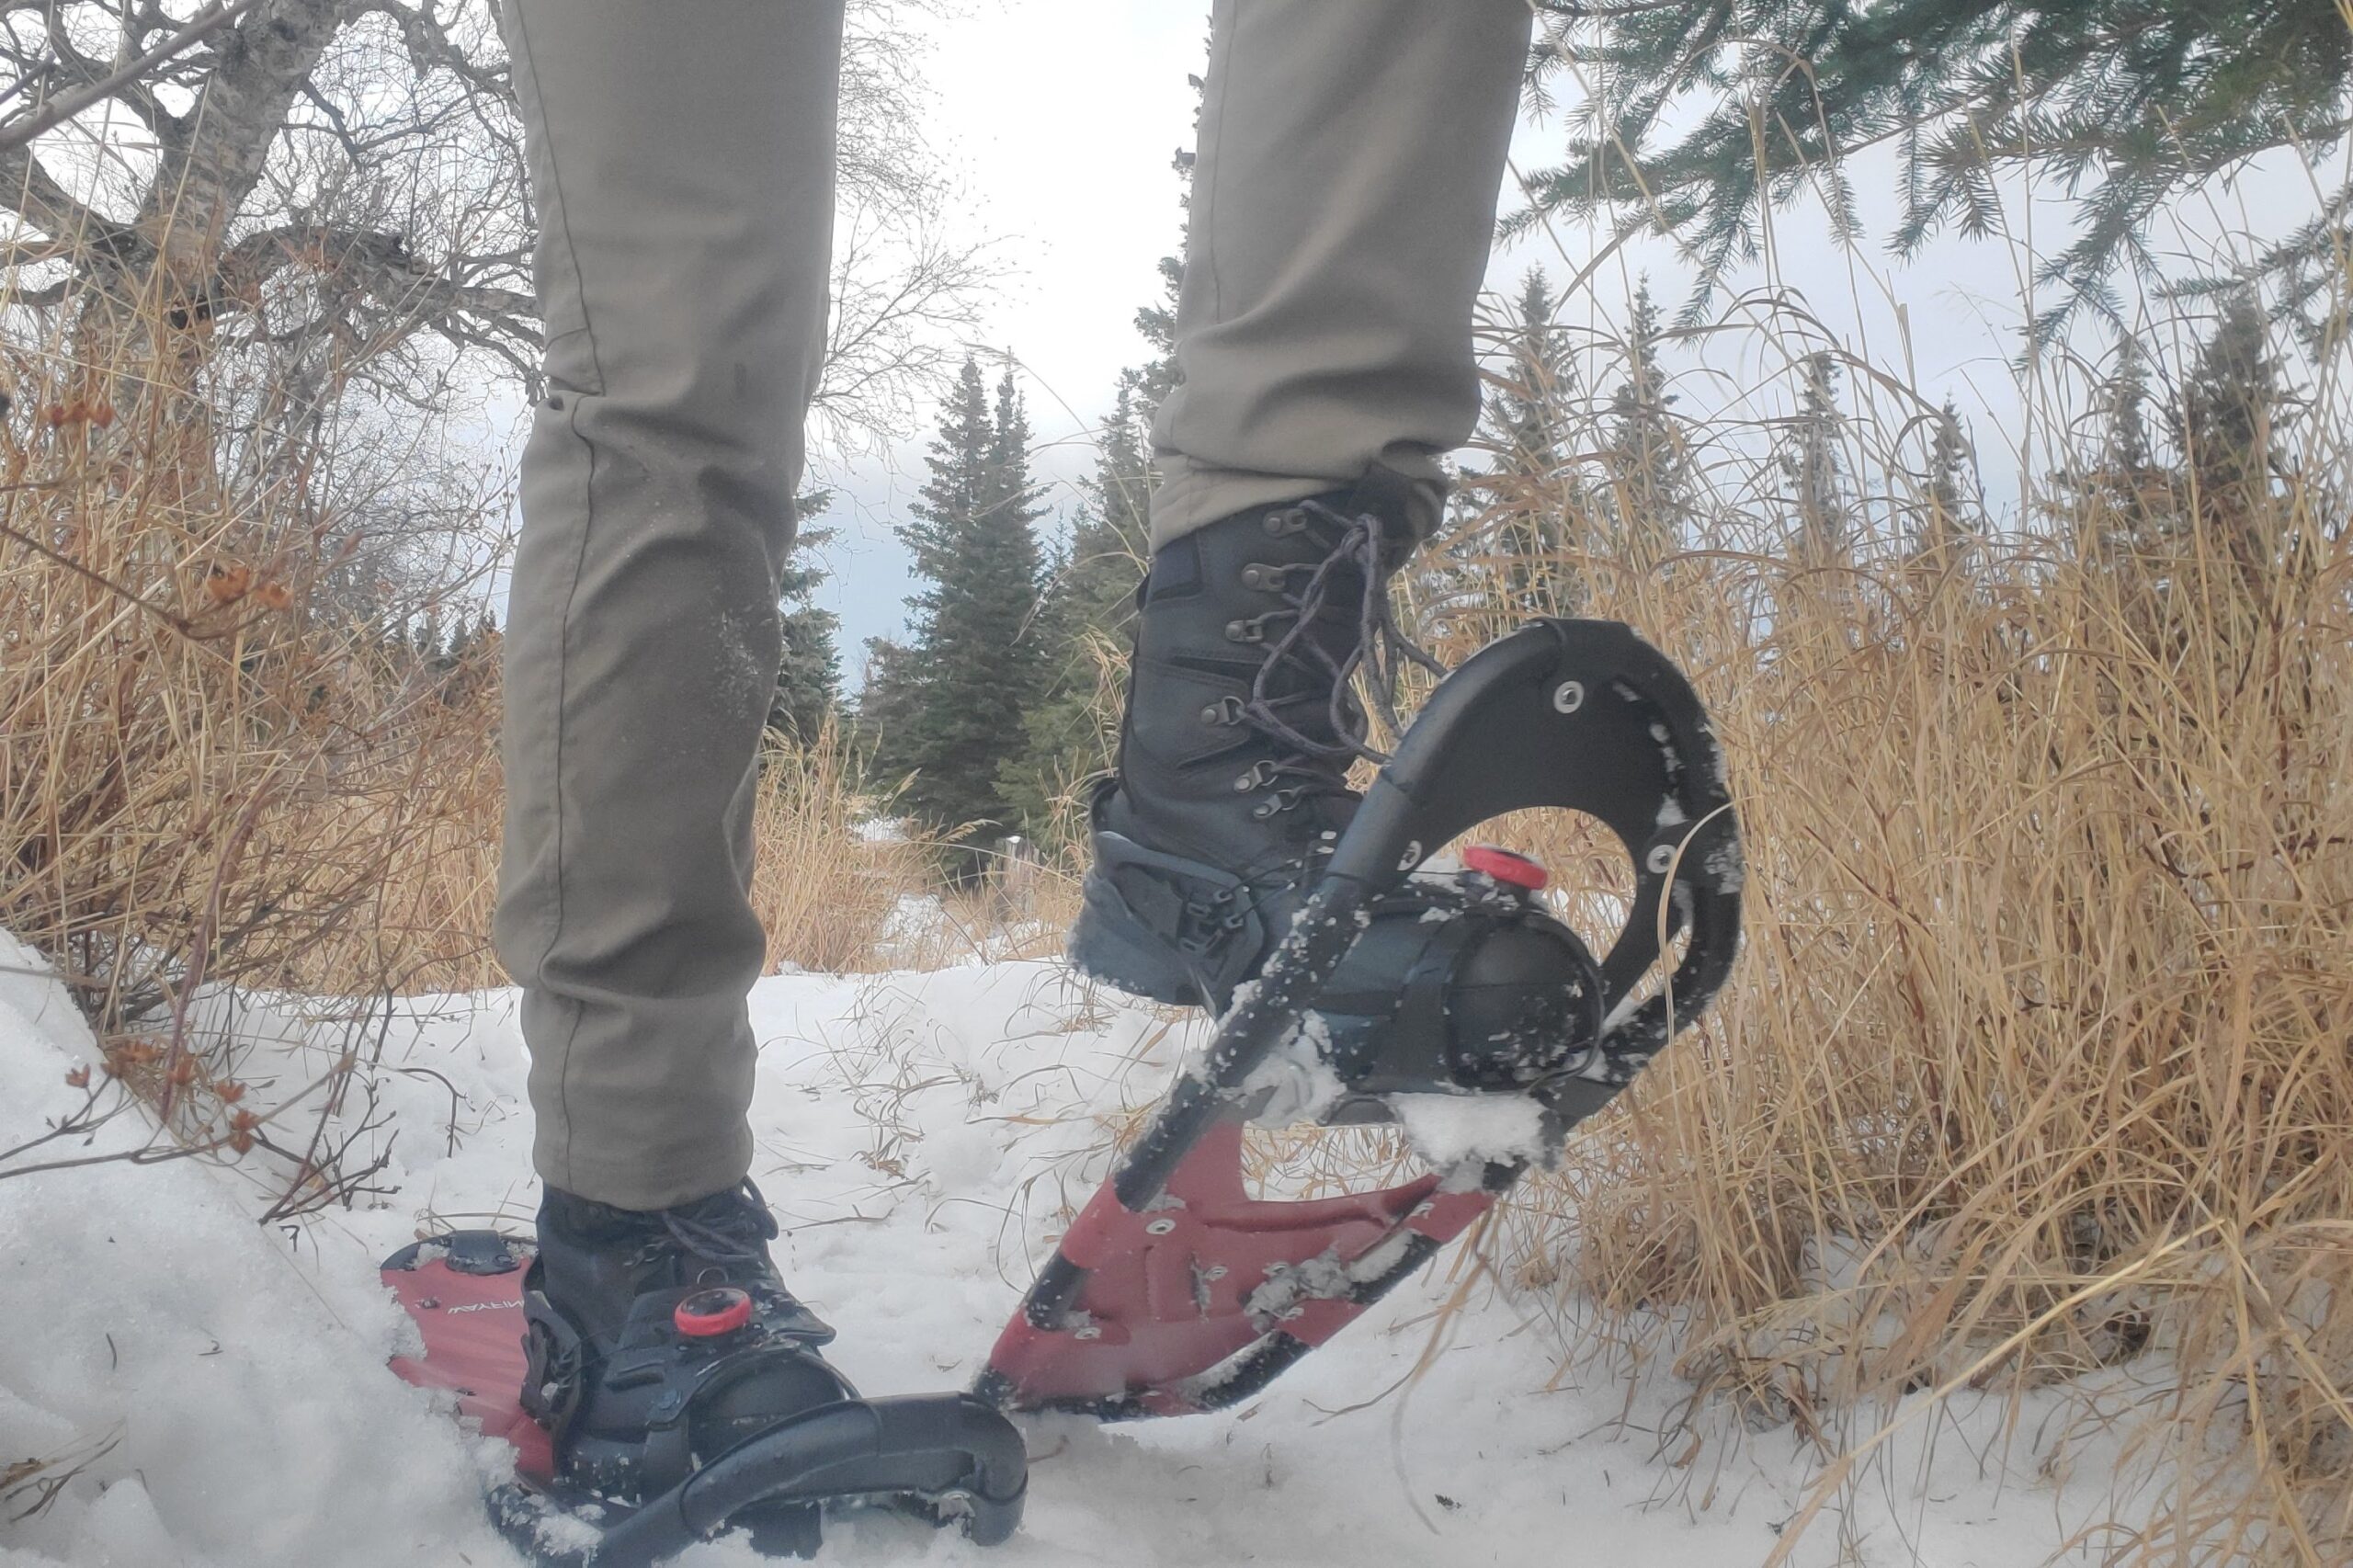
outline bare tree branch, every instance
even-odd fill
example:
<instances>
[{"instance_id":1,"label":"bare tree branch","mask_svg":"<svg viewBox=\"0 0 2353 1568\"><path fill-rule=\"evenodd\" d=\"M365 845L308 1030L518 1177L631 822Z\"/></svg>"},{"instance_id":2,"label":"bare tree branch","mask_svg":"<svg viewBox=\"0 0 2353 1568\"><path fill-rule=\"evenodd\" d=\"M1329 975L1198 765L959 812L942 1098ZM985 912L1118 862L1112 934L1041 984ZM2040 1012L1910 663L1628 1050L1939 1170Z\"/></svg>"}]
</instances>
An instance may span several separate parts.
<instances>
[{"instance_id":1,"label":"bare tree branch","mask_svg":"<svg viewBox=\"0 0 2353 1568\"><path fill-rule=\"evenodd\" d=\"M39 135L151 74L157 67L252 9L258 0L217 0L176 34L107 76L59 96L25 119L0 129L0 150L21 147ZM39 9L40 0L17 0L8 9Z\"/></svg>"},{"instance_id":2,"label":"bare tree branch","mask_svg":"<svg viewBox=\"0 0 2353 1568\"><path fill-rule=\"evenodd\" d=\"M108 220L68 192L47 173L28 147L20 144L0 150L0 206L6 206L28 226L76 256L94 250L119 259L142 248L134 230Z\"/></svg>"}]
</instances>

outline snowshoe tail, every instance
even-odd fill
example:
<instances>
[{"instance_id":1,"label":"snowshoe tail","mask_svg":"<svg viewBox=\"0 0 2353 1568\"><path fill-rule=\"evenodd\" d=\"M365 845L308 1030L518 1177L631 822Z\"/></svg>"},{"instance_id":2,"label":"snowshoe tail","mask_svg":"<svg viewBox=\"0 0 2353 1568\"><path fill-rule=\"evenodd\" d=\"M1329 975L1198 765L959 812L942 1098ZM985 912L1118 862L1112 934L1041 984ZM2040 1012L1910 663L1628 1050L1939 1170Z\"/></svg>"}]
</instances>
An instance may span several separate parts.
<instances>
[{"instance_id":1,"label":"snowshoe tail","mask_svg":"<svg viewBox=\"0 0 2353 1568\"><path fill-rule=\"evenodd\" d=\"M1571 1126L1606 1104L1719 990L1737 950L1742 860L1720 753L1699 701L1673 663L1619 623L1545 619L1491 644L1441 681L1367 793L1316 888L1255 982L1239 989L1203 1060L1183 1072L1140 1141L1066 1233L1001 1336L975 1392L997 1404L1120 1418L1218 1409L1253 1395L1467 1229L1538 1158L1550 1158ZM1476 1158L1387 1190L1299 1202L1249 1199L1240 1166L1244 1123L1264 1113L1304 1048L1349 1091L1319 1115L1361 1120L1397 1094L1516 1095L1537 1107L1541 1147ZM1409 878L1433 854L1481 822L1526 808L1563 808L1598 819L1632 858L1635 892L1624 927L1598 960L1534 897L1541 872L1498 850L1471 854L1452 883Z\"/></svg>"},{"instance_id":2,"label":"snowshoe tail","mask_svg":"<svg viewBox=\"0 0 2353 1568\"><path fill-rule=\"evenodd\" d=\"M403 1248L381 1265L381 1277L419 1327L426 1354L394 1358L392 1369L407 1381L454 1396L460 1421L517 1446L517 1481L495 1490L489 1501L493 1519L518 1550L548 1568L642 1568L736 1525L745 1525L763 1551L808 1556L820 1545L824 1517L849 1509L880 1506L961 1530L982 1545L1006 1540L1018 1525L1025 1497L1026 1459L1022 1437L997 1409L968 1394L841 1400L805 1411L715 1453L666 1489L632 1506L588 1495L561 1481L548 1433L523 1408L520 1396L528 1366L522 1281L533 1253L529 1243L489 1231L460 1231Z\"/></svg>"},{"instance_id":3,"label":"snowshoe tail","mask_svg":"<svg viewBox=\"0 0 2353 1568\"><path fill-rule=\"evenodd\" d=\"M1011 1537L1021 1517L1026 1482L1026 1458L1022 1437L998 1411L968 1394L848 1401L809 1412L721 1454L608 1530L586 1562L594 1568L642 1568L720 1533L746 1511L804 1506L813 1510L865 1502L923 1511L935 1525L957 1524L978 1544L995 1545Z\"/></svg>"}]
</instances>

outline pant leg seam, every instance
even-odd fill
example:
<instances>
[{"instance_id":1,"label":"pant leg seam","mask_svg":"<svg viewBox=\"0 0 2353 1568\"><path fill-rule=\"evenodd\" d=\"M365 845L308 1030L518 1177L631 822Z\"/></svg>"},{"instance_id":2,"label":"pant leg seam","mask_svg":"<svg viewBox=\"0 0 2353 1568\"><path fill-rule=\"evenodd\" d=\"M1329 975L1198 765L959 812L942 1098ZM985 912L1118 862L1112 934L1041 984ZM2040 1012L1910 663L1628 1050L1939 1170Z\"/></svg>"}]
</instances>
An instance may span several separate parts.
<instances>
[{"instance_id":1,"label":"pant leg seam","mask_svg":"<svg viewBox=\"0 0 2353 1568\"><path fill-rule=\"evenodd\" d=\"M585 337L599 392L604 384L603 369L588 312L585 283L578 264L578 250L570 232L568 210L563 199L563 183L545 97L539 89L537 74L529 63L529 43L524 6L518 1L512 8L517 38L522 46L524 70L531 76L533 97L538 106L542 147L549 165L551 187L557 193L557 220L563 232L563 246L572 262L573 276L580 287L581 324L577 328L550 336L551 342L577 334ZM543 224L547 216L540 214Z\"/></svg>"},{"instance_id":2,"label":"pant leg seam","mask_svg":"<svg viewBox=\"0 0 2353 1568\"><path fill-rule=\"evenodd\" d=\"M1216 223L1219 214L1217 185L1223 158L1214 155L1205 160L1209 166L1209 187L1204 196L1205 257L1211 298L1210 313L1211 324L1222 320L1222 290L1217 267ZM1230 66L1235 34L1239 29L1240 0L1229 0L1228 10L1229 22L1224 41L1229 68L1217 73L1216 123L1221 153L1226 128L1225 106L1232 72Z\"/></svg>"},{"instance_id":3,"label":"pant leg seam","mask_svg":"<svg viewBox=\"0 0 2353 1568\"><path fill-rule=\"evenodd\" d=\"M558 622L553 756L551 770L554 869L551 878L552 915L534 972L541 975L561 937L564 918L566 795L563 761L574 611L594 523L597 449L580 433L577 396L565 404L565 429L585 450L587 460L581 491L581 528ZM517 3L512 10L525 73L530 77L532 97L537 105L557 220L579 298L581 324L576 332L585 338L598 388L605 380L588 306L587 290L570 227L548 106L533 68L524 5ZM567 1023L557 1079L557 1104L564 1144L560 1164L569 1169L574 1124L568 1107L575 1045L584 1010L567 998Z\"/></svg>"}]
</instances>

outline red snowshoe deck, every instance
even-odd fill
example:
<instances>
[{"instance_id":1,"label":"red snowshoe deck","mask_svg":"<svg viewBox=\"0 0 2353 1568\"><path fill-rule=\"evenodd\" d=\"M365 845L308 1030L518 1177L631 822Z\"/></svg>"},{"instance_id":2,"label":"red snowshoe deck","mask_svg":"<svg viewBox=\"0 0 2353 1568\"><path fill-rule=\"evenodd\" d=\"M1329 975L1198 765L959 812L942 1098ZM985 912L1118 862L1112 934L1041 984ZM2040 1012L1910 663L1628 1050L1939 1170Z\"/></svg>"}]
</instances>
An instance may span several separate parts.
<instances>
[{"instance_id":1,"label":"red snowshoe deck","mask_svg":"<svg viewBox=\"0 0 2353 1568\"><path fill-rule=\"evenodd\" d=\"M1134 1391L1141 1415L1179 1415L1212 1407L1217 1384L1203 1369L1222 1367L1275 1330L1304 1350L1323 1344L1370 1305L1332 1284L1386 1274L1403 1245L1438 1245L1457 1235L1494 1202L1484 1190L1440 1195L1436 1175L1383 1191L1303 1201L1259 1201L1247 1197L1241 1168L1242 1125L1224 1121L1209 1131L1171 1174L1159 1203L1140 1213L1128 1210L1109 1184L1098 1191L1062 1240L1059 1256L1088 1276L1069 1324L1049 1330L1018 1314L1006 1325L991 1357L991 1369L1012 1382L1023 1404L1071 1408Z\"/></svg>"},{"instance_id":2,"label":"red snowshoe deck","mask_svg":"<svg viewBox=\"0 0 2353 1568\"><path fill-rule=\"evenodd\" d=\"M395 1357L390 1364L397 1375L414 1385L454 1393L460 1420L470 1428L510 1442L517 1449L517 1474L544 1483L553 1472L549 1434L523 1411L518 1399L526 1366L521 1285L532 1251L525 1243L495 1237L503 1245L422 1243L386 1260L381 1277L416 1324L426 1346L422 1358ZM462 1232L465 1239L490 1234Z\"/></svg>"}]
</instances>

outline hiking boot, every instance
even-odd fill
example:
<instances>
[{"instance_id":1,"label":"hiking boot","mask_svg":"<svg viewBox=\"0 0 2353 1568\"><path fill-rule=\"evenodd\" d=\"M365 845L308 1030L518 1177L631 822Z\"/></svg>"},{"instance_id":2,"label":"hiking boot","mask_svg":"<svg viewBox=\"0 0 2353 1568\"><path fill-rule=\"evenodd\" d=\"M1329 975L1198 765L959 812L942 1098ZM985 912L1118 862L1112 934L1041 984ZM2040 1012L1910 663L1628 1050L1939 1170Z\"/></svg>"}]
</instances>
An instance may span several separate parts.
<instances>
[{"instance_id":1,"label":"hiking boot","mask_svg":"<svg viewBox=\"0 0 2353 1568\"><path fill-rule=\"evenodd\" d=\"M1379 470L1354 489L1241 511L1157 550L1139 595L1140 611L1116 776L1098 788L1090 810L1094 859L1069 945L1074 965L1135 995L1222 1011L1235 985L1255 972L1285 932L1358 801L1346 773L1366 748L1367 720L1349 681L1390 630L1386 580L1412 550L1403 480Z\"/></svg>"},{"instance_id":2,"label":"hiking boot","mask_svg":"<svg viewBox=\"0 0 2353 1568\"><path fill-rule=\"evenodd\" d=\"M857 1394L817 1352L834 1332L785 1290L767 1249L779 1229L754 1185L747 1182L694 1202L651 1213L621 1210L548 1188L538 1217L538 1255L524 1280L529 1363L521 1403L553 1436L558 1483L601 1498L636 1505L667 1491L716 1454L790 1417ZM784 1548L816 1527L811 1509L789 1508L769 1523Z\"/></svg>"}]
</instances>

